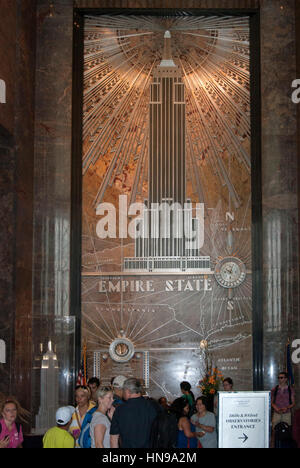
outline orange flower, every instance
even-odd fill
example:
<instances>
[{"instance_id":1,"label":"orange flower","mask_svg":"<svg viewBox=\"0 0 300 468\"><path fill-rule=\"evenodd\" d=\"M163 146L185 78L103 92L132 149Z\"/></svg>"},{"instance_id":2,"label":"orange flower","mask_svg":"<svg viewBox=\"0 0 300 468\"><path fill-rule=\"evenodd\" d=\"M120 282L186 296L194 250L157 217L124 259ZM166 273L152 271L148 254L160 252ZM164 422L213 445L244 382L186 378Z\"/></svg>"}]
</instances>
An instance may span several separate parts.
<instances>
[{"instance_id":1,"label":"orange flower","mask_svg":"<svg viewBox=\"0 0 300 468\"><path fill-rule=\"evenodd\" d=\"M215 385L216 382L214 377L213 376L209 378L209 384Z\"/></svg>"},{"instance_id":2,"label":"orange flower","mask_svg":"<svg viewBox=\"0 0 300 468\"><path fill-rule=\"evenodd\" d=\"M215 389L211 389L209 393L213 395L215 394Z\"/></svg>"}]
</instances>

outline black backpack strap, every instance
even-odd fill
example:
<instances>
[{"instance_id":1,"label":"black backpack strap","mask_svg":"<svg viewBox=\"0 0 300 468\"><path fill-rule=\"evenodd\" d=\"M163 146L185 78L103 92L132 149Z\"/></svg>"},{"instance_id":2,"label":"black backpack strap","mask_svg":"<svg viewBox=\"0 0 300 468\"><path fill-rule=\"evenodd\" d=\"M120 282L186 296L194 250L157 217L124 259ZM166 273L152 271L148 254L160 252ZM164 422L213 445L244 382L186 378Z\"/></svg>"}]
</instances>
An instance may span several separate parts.
<instances>
[{"instance_id":1,"label":"black backpack strap","mask_svg":"<svg viewBox=\"0 0 300 468\"><path fill-rule=\"evenodd\" d=\"M273 398L273 403L275 404L278 391L279 387L279 386L278 384L275 388Z\"/></svg>"}]
</instances>

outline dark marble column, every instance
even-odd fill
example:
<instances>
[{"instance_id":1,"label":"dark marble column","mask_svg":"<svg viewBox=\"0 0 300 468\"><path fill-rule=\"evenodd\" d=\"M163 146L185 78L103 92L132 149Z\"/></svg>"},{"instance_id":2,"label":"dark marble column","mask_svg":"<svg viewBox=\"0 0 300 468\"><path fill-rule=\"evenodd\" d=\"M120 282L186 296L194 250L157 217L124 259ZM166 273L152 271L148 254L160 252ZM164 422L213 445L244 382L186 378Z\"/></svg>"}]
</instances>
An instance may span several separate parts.
<instances>
[{"instance_id":1,"label":"dark marble column","mask_svg":"<svg viewBox=\"0 0 300 468\"><path fill-rule=\"evenodd\" d=\"M16 164L15 186L16 190L16 226L15 249L15 318L14 341L14 352L12 376L12 391L19 399L23 406L30 410L31 404L32 346L32 259L33 237L33 166L34 144L34 95L35 73L36 21L36 2L29 0L17 0L16 39L16 58L17 64L15 80L15 119L14 123Z\"/></svg>"},{"instance_id":2,"label":"dark marble column","mask_svg":"<svg viewBox=\"0 0 300 468\"><path fill-rule=\"evenodd\" d=\"M6 356L6 362L0 365L0 392L8 393L11 385L11 367L13 336L13 328L11 325L14 321L14 308L15 304L14 295L15 290L14 285L14 263L15 227L16 223L15 208L15 195L14 191L15 171L16 164L15 159L15 154L13 146L12 137L0 135L0 215L1 219L0 240L0 299L1 303L0 326L0 338L5 342Z\"/></svg>"},{"instance_id":3,"label":"dark marble column","mask_svg":"<svg viewBox=\"0 0 300 468\"><path fill-rule=\"evenodd\" d=\"M1 217L0 242L0 299L1 303L0 326L0 336L6 343L7 360L5 364L0 365L0 391L16 395L23 406L30 409L31 401L31 334L32 324L31 320L32 306L32 226L33 190L34 106L35 43L35 1L27 0L17 0L1 4L1 10L6 21L1 25L1 39L0 53L3 70L7 72L7 104L1 106L1 123L5 130L0 137L0 175L0 211Z\"/></svg>"},{"instance_id":4,"label":"dark marble column","mask_svg":"<svg viewBox=\"0 0 300 468\"><path fill-rule=\"evenodd\" d=\"M299 263L298 190L297 118L297 109L291 98L292 91L291 84L296 77L295 22L295 0L262 0L261 5L261 71L262 99L262 198L263 220L263 296L264 348L264 386L266 390L276 385L278 371L285 369L285 346L288 339L292 340L298 337L299 327L298 297L299 293ZM295 368L297 382L299 386L299 374Z\"/></svg>"},{"instance_id":5,"label":"dark marble column","mask_svg":"<svg viewBox=\"0 0 300 468\"><path fill-rule=\"evenodd\" d=\"M16 64L16 52L15 48L16 38L16 1L5 0L1 4L2 15L6 20L0 23L0 64L0 79L5 82L6 102L0 104L0 214L1 218L0 235L0 301L1 305L0 318L0 339L5 342L6 362L0 365L0 392L9 392L11 385L11 364L13 349L13 331L15 300L14 274L16 222L15 202L16 198L14 191L15 187L15 174L16 162L14 146L14 107Z\"/></svg>"}]
</instances>

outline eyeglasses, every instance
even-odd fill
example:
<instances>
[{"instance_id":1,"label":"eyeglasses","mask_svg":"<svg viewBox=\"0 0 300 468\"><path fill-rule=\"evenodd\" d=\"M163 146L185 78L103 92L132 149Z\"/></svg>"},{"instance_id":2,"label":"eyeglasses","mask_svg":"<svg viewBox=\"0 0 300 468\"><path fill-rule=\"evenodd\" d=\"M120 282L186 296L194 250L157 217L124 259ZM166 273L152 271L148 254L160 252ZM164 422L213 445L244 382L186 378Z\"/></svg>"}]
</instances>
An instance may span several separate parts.
<instances>
[{"instance_id":1,"label":"eyeglasses","mask_svg":"<svg viewBox=\"0 0 300 468\"><path fill-rule=\"evenodd\" d=\"M286 377L281 376L283 377L278 377L279 381L280 380L286 379Z\"/></svg>"}]
</instances>

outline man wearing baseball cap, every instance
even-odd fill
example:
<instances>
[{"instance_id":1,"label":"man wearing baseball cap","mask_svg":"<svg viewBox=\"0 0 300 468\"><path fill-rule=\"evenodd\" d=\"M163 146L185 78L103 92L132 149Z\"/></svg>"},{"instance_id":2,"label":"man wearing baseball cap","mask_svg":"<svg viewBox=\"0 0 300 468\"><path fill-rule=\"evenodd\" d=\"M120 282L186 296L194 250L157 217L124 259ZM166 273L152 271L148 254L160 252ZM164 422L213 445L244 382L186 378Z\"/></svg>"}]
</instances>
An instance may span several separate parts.
<instances>
[{"instance_id":1,"label":"man wearing baseball cap","mask_svg":"<svg viewBox=\"0 0 300 468\"><path fill-rule=\"evenodd\" d=\"M110 448L139 448L149 448L151 443L151 430L153 422L157 415L156 408L151 401L142 397L143 388L140 379L132 378L128 378L123 385L124 397L125 403L117 407L113 415L110 431Z\"/></svg>"},{"instance_id":2,"label":"man wearing baseball cap","mask_svg":"<svg viewBox=\"0 0 300 468\"><path fill-rule=\"evenodd\" d=\"M74 448L75 444L75 440L72 435L68 431L69 427L71 423L73 412L74 414L75 408L72 406L66 406L58 409L56 413L56 426L48 430L44 436L43 441L43 448Z\"/></svg>"},{"instance_id":3,"label":"man wearing baseball cap","mask_svg":"<svg viewBox=\"0 0 300 468\"><path fill-rule=\"evenodd\" d=\"M127 378L123 375L119 375L112 379L113 396L114 398L113 405L116 407L124 403L123 396L123 385Z\"/></svg>"}]
</instances>

